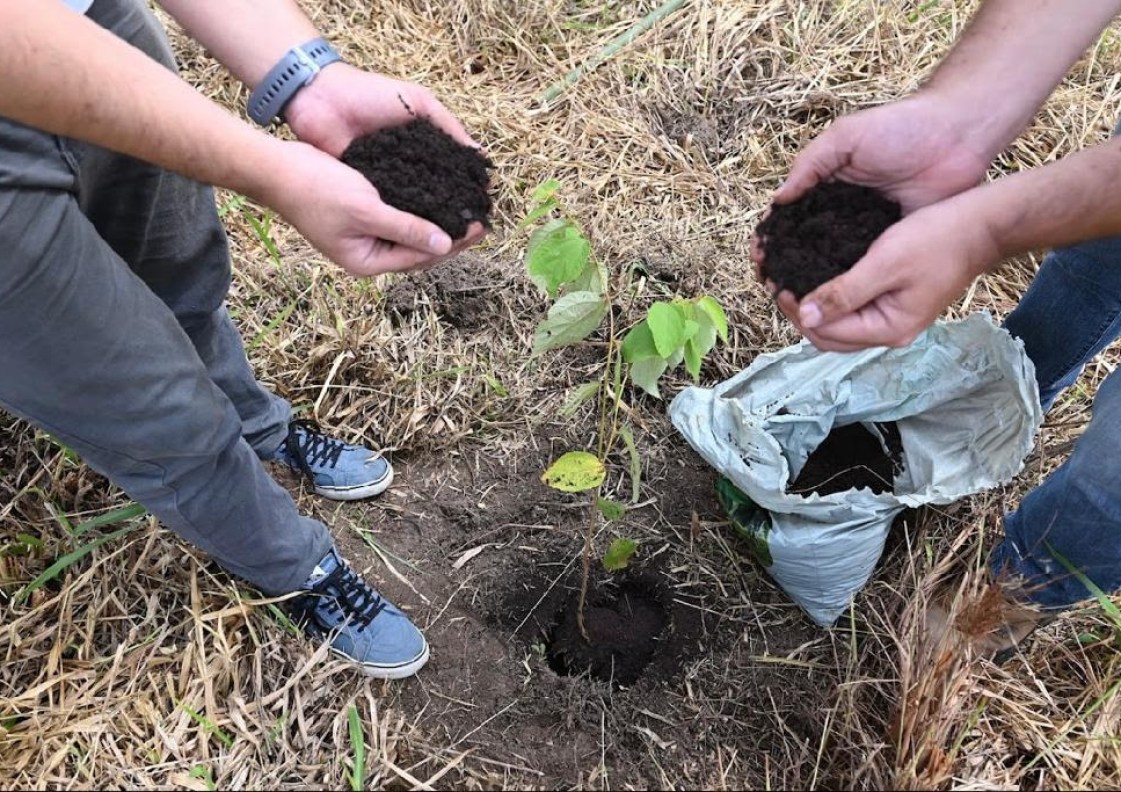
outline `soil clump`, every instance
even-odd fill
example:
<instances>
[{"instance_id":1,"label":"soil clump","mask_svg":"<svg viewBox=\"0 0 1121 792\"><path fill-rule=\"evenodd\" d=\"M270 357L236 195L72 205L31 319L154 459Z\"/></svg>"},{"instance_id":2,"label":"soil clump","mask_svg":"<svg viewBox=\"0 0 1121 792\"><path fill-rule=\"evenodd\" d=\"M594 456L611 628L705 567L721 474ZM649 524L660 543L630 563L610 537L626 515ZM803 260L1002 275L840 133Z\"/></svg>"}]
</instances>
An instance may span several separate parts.
<instances>
[{"instance_id":1,"label":"soil clump","mask_svg":"<svg viewBox=\"0 0 1121 792\"><path fill-rule=\"evenodd\" d=\"M464 238L470 223L477 221L490 228L492 201L489 191L489 172L493 163L477 149L461 144L424 118L419 117L405 124L380 130L353 140L340 158L344 163L360 172L377 188L382 199L386 204L433 222L455 239Z\"/></svg>"},{"instance_id":2,"label":"soil clump","mask_svg":"<svg viewBox=\"0 0 1121 792\"><path fill-rule=\"evenodd\" d=\"M829 182L817 186L792 203L772 206L770 213L758 226L757 234L761 240L763 252L762 275L783 290L790 290L799 300L824 283L847 271L861 259L872 244L885 230L901 218L901 206L872 188L841 182Z\"/></svg>"},{"instance_id":3,"label":"soil clump","mask_svg":"<svg viewBox=\"0 0 1121 792\"><path fill-rule=\"evenodd\" d=\"M877 494L892 491L894 478L902 469L902 445L897 425L893 421L875 424L883 436L888 451L876 436L860 423L834 428L825 439L810 455L795 481L788 485L787 491L792 494L811 494L827 495L852 489L868 489Z\"/></svg>"}]
</instances>

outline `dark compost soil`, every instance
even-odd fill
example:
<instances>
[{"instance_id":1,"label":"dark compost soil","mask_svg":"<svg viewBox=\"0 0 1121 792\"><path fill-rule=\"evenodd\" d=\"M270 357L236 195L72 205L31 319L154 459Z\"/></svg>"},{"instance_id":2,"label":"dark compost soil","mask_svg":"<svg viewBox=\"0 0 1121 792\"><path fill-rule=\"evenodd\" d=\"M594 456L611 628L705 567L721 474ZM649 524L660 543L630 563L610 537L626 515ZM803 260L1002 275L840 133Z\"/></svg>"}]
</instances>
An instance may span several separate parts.
<instances>
[{"instance_id":1,"label":"dark compost soil","mask_svg":"<svg viewBox=\"0 0 1121 792\"><path fill-rule=\"evenodd\" d=\"M875 424L884 437L887 448L863 425L858 423L833 429L821 444L810 455L795 481L788 485L788 492L795 494L815 493L822 495L863 488L879 493L892 491L894 478L902 469L902 446L897 425L893 422Z\"/></svg>"},{"instance_id":2,"label":"dark compost soil","mask_svg":"<svg viewBox=\"0 0 1121 792\"><path fill-rule=\"evenodd\" d=\"M848 270L861 258L876 239L902 216L900 205L873 189L843 182L832 182L819 185L793 203L772 206L770 213L759 225L757 232L762 241L763 254L762 275L783 290L789 290L799 299L826 282Z\"/></svg>"},{"instance_id":3,"label":"dark compost soil","mask_svg":"<svg viewBox=\"0 0 1121 792\"><path fill-rule=\"evenodd\" d=\"M380 130L352 141L341 157L343 162L362 173L378 190L383 201L396 208L424 218L438 225L454 239L461 239L466 235L469 222L478 221L489 228L492 204L489 188L489 169L493 167L491 161L476 149L460 144L426 119L417 118L405 124Z\"/></svg>"},{"instance_id":4,"label":"dark compost soil","mask_svg":"<svg viewBox=\"0 0 1121 792\"><path fill-rule=\"evenodd\" d=\"M627 686L638 680L658 649L658 641L668 623L665 586L659 587L650 580L638 580L624 583L614 591L593 592L586 604L584 621L589 636L587 642L579 629L578 611L579 595L569 599L546 646L550 668L562 675L578 675L588 671L594 678Z\"/></svg>"}]
</instances>

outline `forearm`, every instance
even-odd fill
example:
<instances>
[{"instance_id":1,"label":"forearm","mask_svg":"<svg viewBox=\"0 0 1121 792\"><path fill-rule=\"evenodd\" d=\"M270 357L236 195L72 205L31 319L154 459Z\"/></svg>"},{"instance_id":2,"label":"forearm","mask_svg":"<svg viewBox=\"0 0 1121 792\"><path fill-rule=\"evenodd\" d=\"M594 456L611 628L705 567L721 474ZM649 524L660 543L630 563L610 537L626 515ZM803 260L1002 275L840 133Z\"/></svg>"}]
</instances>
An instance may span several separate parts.
<instances>
[{"instance_id":1,"label":"forearm","mask_svg":"<svg viewBox=\"0 0 1121 792\"><path fill-rule=\"evenodd\" d=\"M1121 234L1121 191L1117 187L1121 182L1121 140L1115 138L1046 166L1006 177L962 194L952 200L961 201L964 216L981 218L1002 258L1036 250L1064 246L1087 240Z\"/></svg>"},{"instance_id":2,"label":"forearm","mask_svg":"<svg viewBox=\"0 0 1121 792\"><path fill-rule=\"evenodd\" d=\"M0 5L0 115L49 132L80 139L174 170L204 183L225 186L258 198L266 174L270 173L272 149L278 142L244 124L196 92L174 74L82 16L72 13L59 3L10 0Z\"/></svg>"},{"instance_id":3,"label":"forearm","mask_svg":"<svg viewBox=\"0 0 1121 792\"><path fill-rule=\"evenodd\" d=\"M161 6L179 22L190 36L202 44L241 81L251 88L256 86L289 49L316 38L319 34L312 23L293 0L158 0Z\"/></svg>"},{"instance_id":4,"label":"forearm","mask_svg":"<svg viewBox=\"0 0 1121 792\"><path fill-rule=\"evenodd\" d=\"M991 160L1025 128L1043 102L1090 44L1094 42L1115 15L1121 12L1121 0L986 0L961 37L919 93L943 96L958 116L957 120Z\"/></svg>"}]
</instances>

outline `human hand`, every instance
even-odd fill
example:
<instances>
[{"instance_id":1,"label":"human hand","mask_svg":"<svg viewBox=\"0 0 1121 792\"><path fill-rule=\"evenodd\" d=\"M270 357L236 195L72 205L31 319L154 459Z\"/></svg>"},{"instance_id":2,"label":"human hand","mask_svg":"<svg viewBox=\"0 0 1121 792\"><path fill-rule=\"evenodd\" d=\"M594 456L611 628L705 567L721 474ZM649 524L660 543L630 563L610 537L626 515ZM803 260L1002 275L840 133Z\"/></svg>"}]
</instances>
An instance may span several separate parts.
<instances>
[{"instance_id":1,"label":"human hand","mask_svg":"<svg viewBox=\"0 0 1121 792\"><path fill-rule=\"evenodd\" d=\"M396 80L339 62L323 69L310 84L300 90L284 110L285 120L298 138L338 158L355 138L389 127L401 125L416 117L424 117L463 145L480 148L456 118L427 89L412 83Z\"/></svg>"},{"instance_id":2,"label":"human hand","mask_svg":"<svg viewBox=\"0 0 1121 792\"><path fill-rule=\"evenodd\" d=\"M285 142L262 136L263 145L272 146L266 160L271 166L262 177L263 184L255 198L275 209L321 252L352 275L363 276L428 268L472 244L479 237L469 232L467 237L454 245L446 233L434 224L385 204L374 187L360 173L311 145L297 142Z\"/></svg>"},{"instance_id":3,"label":"human hand","mask_svg":"<svg viewBox=\"0 0 1121 792\"><path fill-rule=\"evenodd\" d=\"M979 147L967 133L965 126L957 122L962 109L937 95L920 92L910 97L841 118L805 147L793 163L789 176L775 193L774 201L781 204L795 200L818 183L835 179L874 188L900 203L905 214L973 187L982 180L993 155Z\"/></svg>"},{"instance_id":4,"label":"human hand","mask_svg":"<svg viewBox=\"0 0 1121 792\"><path fill-rule=\"evenodd\" d=\"M1002 253L977 204L978 189L917 210L886 230L852 269L820 286L799 302L786 290L776 296L780 309L816 347L822 350L848 352L875 346L906 347L965 291L974 278L1000 259Z\"/></svg>"},{"instance_id":5,"label":"human hand","mask_svg":"<svg viewBox=\"0 0 1121 792\"><path fill-rule=\"evenodd\" d=\"M874 188L901 204L904 215L975 186L983 178L992 155L977 147L958 120L962 109L935 94L921 92L908 98L841 118L808 145L794 161L790 173L773 197L775 203L784 204L795 200L822 181L839 180ZM765 240L753 236L750 255L759 279Z\"/></svg>"}]
</instances>

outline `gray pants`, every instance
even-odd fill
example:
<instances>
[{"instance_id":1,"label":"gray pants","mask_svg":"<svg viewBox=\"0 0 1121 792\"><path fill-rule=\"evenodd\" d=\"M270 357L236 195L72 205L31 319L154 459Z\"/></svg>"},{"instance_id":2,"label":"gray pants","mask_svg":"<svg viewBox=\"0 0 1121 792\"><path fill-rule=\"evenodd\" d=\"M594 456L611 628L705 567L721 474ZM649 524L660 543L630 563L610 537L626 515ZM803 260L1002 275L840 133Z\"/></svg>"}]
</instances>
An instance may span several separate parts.
<instances>
[{"instance_id":1,"label":"gray pants","mask_svg":"<svg viewBox=\"0 0 1121 792\"><path fill-rule=\"evenodd\" d=\"M291 497L268 474L258 458L275 450L286 436L290 405L258 385L237 332L223 304L232 277L228 246L209 188L137 160L82 143L46 134L0 117L0 407L48 431L157 516L167 526L229 570L272 595L297 589L332 544L324 525L299 515ZM141 0L96 0L88 16L169 68L176 68L162 30Z\"/></svg>"}]
</instances>

